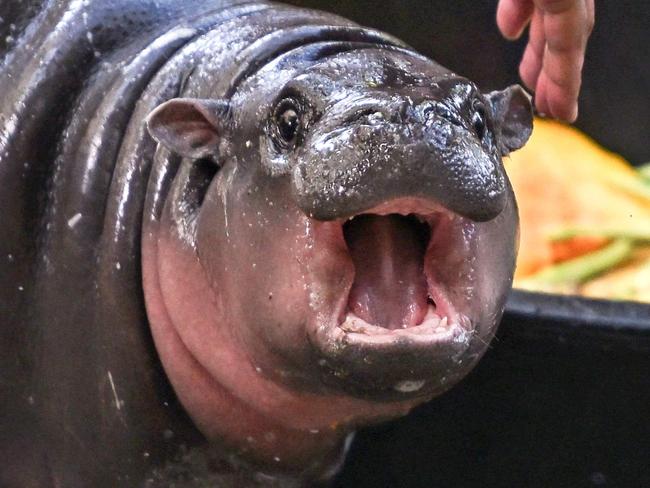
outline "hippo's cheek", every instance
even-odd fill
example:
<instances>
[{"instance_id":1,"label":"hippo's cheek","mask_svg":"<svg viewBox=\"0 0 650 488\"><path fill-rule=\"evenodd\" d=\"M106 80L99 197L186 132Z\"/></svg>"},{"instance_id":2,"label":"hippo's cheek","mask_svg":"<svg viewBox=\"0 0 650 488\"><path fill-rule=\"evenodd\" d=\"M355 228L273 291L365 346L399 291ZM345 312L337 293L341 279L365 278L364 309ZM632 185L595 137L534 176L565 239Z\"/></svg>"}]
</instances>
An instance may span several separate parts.
<instances>
[{"instance_id":1,"label":"hippo's cheek","mask_svg":"<svg viewBox=\"0 0 650 488\"><path fill-rule=\"evenodd\" d=\"M306 325L314 314L314 276L309 272L317 264L327 260L327 265L315 267L336 275L341 282L341 257L336 249L313 256L312 221L296 208L289 205L268 205L269 201L282 201L282 189L267 185L263 192L244 193L247 197L242 199L241 192L229 192L215 197L209 196L203 204L197 235L197 253L202 269L210 284L210 291L220 305L222 319L215 327L225 328L246 354L249 361L260 373L276 381L314 388L314 381L319 376L312 346L307 338ZM318 296L320 310L332 314L337 304L340 286L327 286L328 294ZM331 282L331 277L321 277L321 281Z\"/></svg>"}]
</instances>

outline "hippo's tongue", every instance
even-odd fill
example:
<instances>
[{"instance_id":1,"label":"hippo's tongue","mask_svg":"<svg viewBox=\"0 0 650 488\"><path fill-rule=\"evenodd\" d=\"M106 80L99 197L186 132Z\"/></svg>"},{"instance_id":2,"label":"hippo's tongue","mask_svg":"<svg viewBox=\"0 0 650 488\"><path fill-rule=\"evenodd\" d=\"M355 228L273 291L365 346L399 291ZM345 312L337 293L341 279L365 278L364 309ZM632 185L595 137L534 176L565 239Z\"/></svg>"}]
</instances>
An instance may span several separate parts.
<instances>
[{"instance_id":1,"label":"hippo's tongue","mask_svg":"<svg viewBox=\"0 0 650 488\"><path fill-rule=\"evenodd\" d=\"M344 233L355 268L355 279L350 293L348 307L355 314L370 324L391 329L418 325L423 321L428 305L428 295L426 279L423 271L424 257L429 236L428 225L419 223L415 218L395 214L384 216L367 214L358 216L346 223L344 227Z\"/></svg>"}]
</instances>

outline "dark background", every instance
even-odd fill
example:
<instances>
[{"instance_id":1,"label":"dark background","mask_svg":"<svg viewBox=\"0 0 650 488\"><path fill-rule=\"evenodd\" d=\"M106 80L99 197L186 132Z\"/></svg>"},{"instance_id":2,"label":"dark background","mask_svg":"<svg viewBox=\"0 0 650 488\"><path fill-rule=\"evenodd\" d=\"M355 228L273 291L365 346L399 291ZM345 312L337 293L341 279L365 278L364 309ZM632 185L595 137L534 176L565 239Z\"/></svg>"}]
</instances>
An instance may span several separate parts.
<instances>
[{"instance_id":1,"label":"dark background","mask_svg":"<svg viewBox=\"0 0 650 488\"><path fill-rule=\"evenodd\" d=\"M480 365L461 385L403 419L359 433L336 487L340 488L391 487L484 487L650 487L650 307L571 299L551 299L541 302L539 296L520 295L511 300L498 336ZM650 160L650 4L646 1L602 0L596 4L596 25L587 52L578 126L611 150L619 152L636 164ZM518 81L517 68L525 41L510 43L501 39L495 24L496 1L478 0L369 1L365 0L339 2L310 0L289 2L335 12L369 26L390 32L445 66L477 82L486 92Z\"/></svg>"}]
</instances>

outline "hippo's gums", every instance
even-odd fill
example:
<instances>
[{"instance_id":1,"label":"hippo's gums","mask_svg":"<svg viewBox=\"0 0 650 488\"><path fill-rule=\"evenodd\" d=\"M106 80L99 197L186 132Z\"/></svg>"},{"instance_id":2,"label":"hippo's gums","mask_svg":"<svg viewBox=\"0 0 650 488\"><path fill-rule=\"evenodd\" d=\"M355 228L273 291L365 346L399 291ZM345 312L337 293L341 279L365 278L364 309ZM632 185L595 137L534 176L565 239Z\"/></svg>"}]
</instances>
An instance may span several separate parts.
<instances>
[{"instance_id":1,"label":"hippo's gums","mask_svg":"<svg viewBox=\"0 0 650 488\"><path fill-rule=\"evenodd\" d=\"M342 462L347 438L357 426L398 416L456 384L477 362L495 332L511 282L516 253L517 211L500 157L524 144L532 127L528 96L518 86L483 95L473 83L416 53L396 39L330 14L262 2L227 2L211 0L2 0L0 9L0 385L0 485L4 487L227 486L305 483L329 477Z\"/></svg>"}]
</instances>

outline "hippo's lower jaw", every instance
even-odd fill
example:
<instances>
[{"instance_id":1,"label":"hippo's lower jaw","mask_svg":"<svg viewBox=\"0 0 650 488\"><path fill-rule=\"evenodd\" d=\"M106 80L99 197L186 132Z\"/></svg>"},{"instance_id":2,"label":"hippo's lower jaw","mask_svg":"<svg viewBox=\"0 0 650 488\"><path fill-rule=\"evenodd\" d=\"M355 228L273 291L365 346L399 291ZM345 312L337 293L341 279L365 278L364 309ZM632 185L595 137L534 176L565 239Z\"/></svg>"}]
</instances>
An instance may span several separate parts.
<instances>
[{"instance_id":1,"label":"hippo's lower jaw","mask_svg":"<svg viewBox=\"0 0 650 488\"><path fill-rule=\"evenodd\" d=\"M476 242L475 223L456 214L430 201L417 198L402 198L379 205L345 220L319 223L320 229L315 232L315 247L337 247L341 273L345 275L335 309L329 320L319 320L311 326L311 341L321 355L326 378L349 391L376 398L392 399L431 395L445 389L468 369L468 351L476 332L471 313L476 277L472 267L471 251Z\"/></svg>"},{"instance_id":2,"label":"hippo's lower jaw","mask_svg":"<svg viewBox=\"0 0 650 488\"><path fill-rule=\"evenodd\" d=\"M450 320L448 314L442 314L442 318L436 311L435 306L429 305L426 316L421 324L411 327L405 327L401 329L389 329L370 324L352 312L347 313L344 322L337 327L332 333L339 340L351 344L383 346L387 346L405 339L419 346L427 346L461 340L468 330L465 317L457 315Z\"/></svg>"}]
</instances>

